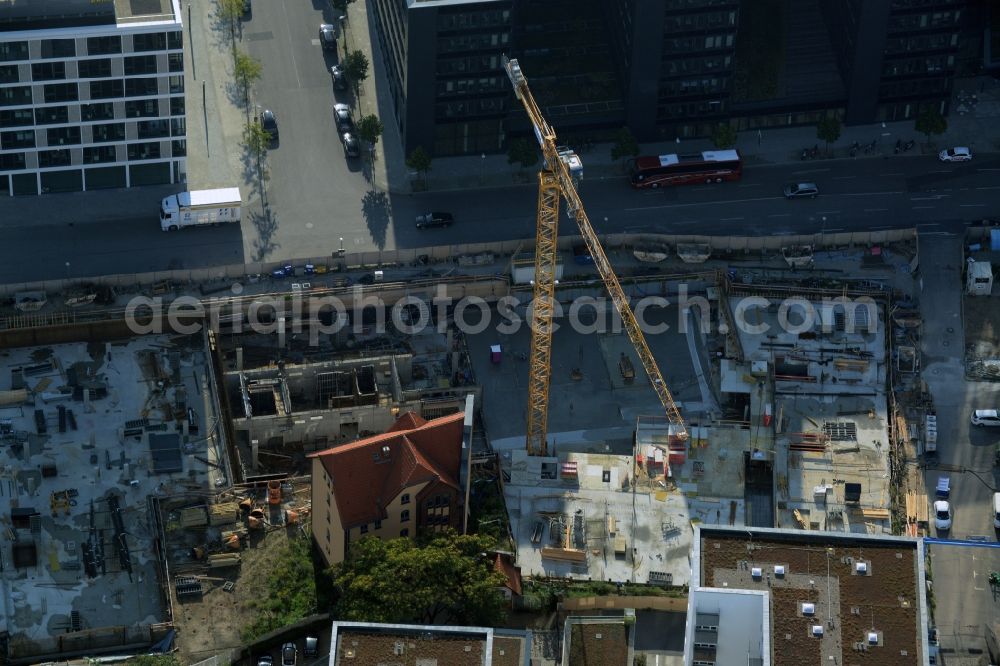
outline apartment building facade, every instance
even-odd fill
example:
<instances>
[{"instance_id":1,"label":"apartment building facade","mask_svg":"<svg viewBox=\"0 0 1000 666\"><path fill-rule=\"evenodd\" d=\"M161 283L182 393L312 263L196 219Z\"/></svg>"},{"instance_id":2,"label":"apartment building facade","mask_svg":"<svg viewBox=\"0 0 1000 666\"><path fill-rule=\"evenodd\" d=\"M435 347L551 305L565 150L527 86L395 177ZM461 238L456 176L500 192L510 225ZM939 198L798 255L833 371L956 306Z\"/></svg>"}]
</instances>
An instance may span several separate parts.
<instances>
[{"instance_id":1,"label":"apartment building facade","mask_svg":"<svg viewBox=\"0 0 1000 666\"><path fill-rule=\"evenodd\" d=\"M179 0L47 0L43 2L0 3L0 195L31 195L182 182L186 179L186 133L183 38Z\"/></svg>"}]
</instances>

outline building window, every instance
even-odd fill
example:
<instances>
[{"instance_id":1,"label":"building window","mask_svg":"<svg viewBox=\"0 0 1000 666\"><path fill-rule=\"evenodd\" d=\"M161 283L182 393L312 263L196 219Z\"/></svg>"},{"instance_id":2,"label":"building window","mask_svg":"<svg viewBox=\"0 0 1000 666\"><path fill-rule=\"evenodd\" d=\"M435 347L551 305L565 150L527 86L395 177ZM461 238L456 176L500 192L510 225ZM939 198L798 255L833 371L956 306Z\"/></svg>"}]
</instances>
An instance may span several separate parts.
<instances>
[{"instance_id":1,"label":"building window","mask_svg":"<svg viewBox=\"0 0 1000 666\"><path fill-rule=\"evenodd\" d=\"M47 129L47 142L49 146L76 144L80 144L80 128L76 126L71 127L53 128Z\"/></svg>"},{"instance_id":2,"label":"building window","mask_svg":"<svg viewBox=\"0 0 1000 666\"><path fill-rule=\"evenodd\" d=\"M108 162L113 162L117 161L115 146L99 146L95 147L84 147L83 158L84 163L88 164Z\"/></svg>"},{"instance_id":3,"label":"building window","mask_svg":"<svg viewBox=\"0 0 1000 666\"><path fill-rule=\"evenodd\" d=\"M20 148L30 148L35 147L35 135L34 130L24 130L20 131L16 131L0 133L0 146L5 150Z\"/></svg>"},{"instance_id":4,"label":"building window","mask_svg":"<svg viewBox=\"0 0 1000 666\"><path fill-rule=\"evenodd\" d=\"M153 159L159 159L161 155L159 142L148 142L144 143L129 144L127 153L129 161L135 161Z\"/></svg>"},{"instance_id":5,"label":"building window","mask_svg":"<svg viewBox=\"0 0 1000 666\"><path fill-rule=\"evenodd\" d=\"M25 169L25 153L8 153L6 154L0 154L0 171L7 170L16 170Z\"/></svg>"},{"instance_id":6,"label":"building window","mask_svg":"<svg viewBox=\"0 0 1000 666\"><path fill-rule=\"evenodd\" d=\"M126 97L151 96L157 94L158 90L157 79L154 77L146 78L126 79L124 89Z\"/></svg>"},{"instance_id":7,"label":"building window","mask_svg":"<svg viewBox=\"0 0 1000 666\"><path fill-rule=\"evenodd\" d=\"M81 118L85 121L93 121L114 119L114 104L110 102L101 102L103 103L85 104L81 105Z\"/></svg>"},{"instance_id":8,"label":"building window","mask_svg":"<svg viewBox=\"0 0 1000 666\"><path fill-rule=\"evenodd\" d=\"M410 519L410 514L409 510L403 510L400 515L400 521L403 522L408 522Z\"/></svg>"},{"instance_id":9,"label":"building window","mask_svg":"<svg viewBox=\"0 0 1000 666\"><path fill-rule=\"evenodd\" d=\"M124 94L124 85L122 80L104 80L102 81L95 81L90 83L90 99L121 98Z\"/></svg>"},{"instance_id":10,"label":"building window","mask_svg":"<svg viewBox=\"0 0 1000 666\"><path fill-rule=\"evenodd\" d=\"M326 541L329 545L330 539L330 532L328 528L326 531Z\"/></svg>"},{"instance_id":11,"label":"building window","mask_svg":"<svg viewBox=\"0 0 1000 666\"><path fill-rule=\"evenodd\" d=\"M400 536L401 538L405 538L409 536L409 532L408 528L404 528L400 530Z\"/></svg>"},{"instance_id":12,"label":"building window","mask_svg":"<svg viewBox=\"0 0 1000 666\"><path fill-rule=\"evenodd\" d=\"M170 100L170 115L174 116L185 115L185 102L184 97L172 97Z\"/></svg>"},{"instance_id":13,"label":"building window","mask_svg":"<svg viewBox=\"0 0 1000 666\"><path fill-rule=\"evenodd\" d=\"M137 34L133 36L133 52L159 51L166 50L166 33L152 33L150 34Z\"/></svg>"},{"instance_id":14,"label":"building window","mask_svg":"<svg viewBox=\"0 0 1000 666\"><path fill-rule=\"evenodd\" d=\"M168 68L170 72L183 72L183 53L171 53L168 57Z\"/></svg>"},{"instance_id":15,"label":"building window","mask_svg":"<svg viewBox=\"0 0 1000 666\"><path fill-rule=\"evenodd\" d=\"M66 75L64 62L47 62L32 64L32 81L39 81L65 79Z\"/></svg>"},{"instance_id":16,"label":"building window","mask_svg":"<svg viewBox=\"0 0 1000 666\"><path fill-rule=\"evenodd\" d=\"M15 83L19 82L19 69L17 65L5 65L0 67L0 83Z\"/></svg>"},{"instance_id":17,"label":"building window","mask_svg":"<svg viewBox=\"0 0 1000 666\"><path fill-rule=\"evenodd\" d=\"M94 55L117 54L122 52L121 40L120 36L106 36L102 37L95 37L87 38L87 51L89 55Z\"/></svg>"},{"instance_id":18,"label":"building window","mask_svg":"<svg viewBox=\"0 0 1000 666\"><path fill-rule=\"evenodd\" d=\"M105 58L100 59L82 60L78 62L78 78L99 78L111 76L111 59Z\"/></svg>"},{"instance_id":19,"label":"building window","mask_svg":"<svg viewBox=\"0 0 1000 666\"><path fill-rule=\"evenodd\" d=\"M173 31L166 34L167 44L167 48L171 50L179 50L183 48L182 33L181 31Z\"/></svg>"},{"instance_id":20,"label":"building window","mask_svg":"<svg viewBox=\"0 0 1000 666\"><path fill-rule=\"evenodd\" d=\"M184 118L172 118L170 121L170 136L177 137L186 135L186 123Z\"/></svg>"},{"instance_id":21,"label":"building window","mask_svg":"<svg viewBox=\"0 0 1000 666\"><path fill-rule=\"evenodd\" d=\"M360 526L360 534L367 534L368 532L368 524L365 524Z\"/></svg>"},{"instance_id":22,"label":"building window","mask_svg":"<svg viewBox=\"0 0 1000 666\"><path fill-rule=\"evenodd\" d=\"M44 107L36 109L35 114L35 124L40 125L68 123L68 106L60 106L58 107Z\"/></svg>"},{"instance_id":23,"label":"building window","mask_svg":"<svg viewBox=\"0 0 1000 666\"><path fill-rule=\"evenodd\" d=\"M28 105L32 104L32 95L30 86L18 86L12 87L0 88L0 106Z\"/></svg>"},{"instance_id":24,"label":"building window","mask_svg":"<svg viewBox=\"0 0 1000 666\"><path fill-rule=\"evenodd\" d=\"M170 76L168 79L169 89L169 93L173 94L182 93L184 92L184 76Z\"/></svg>"},{"instance_id":25,"label":"building window","mask_svg":"<svg viewBox=\"0 0 1000 666\"><path fill-rule=\"evenodd\" d=\"M93 136L93 142L98 143L120 141L125 140L125 127L124 123L115 123L111 124L96 125L92 128Z\"/></svg>"},{"instance_id":26,"label":"building window","mask_svg":"<svg viewBox=\"0 0 1000 666\"><path fill-rule=\"evenodd\" d=\"M186 155L186 140L175 140L171 142L172 157L181 157Z\"/></svg>"},{"instance_id":27,"label":"building window","mask_svg":"<svg viewBox=\"0 0 1000 666\"><path fill-rule=\"evenodd\" d=\"M127 76L153 74L157 74L157 58L154 54L144 56L133 56L124 58L124 74Z\"/></svg>"},{"instance_id":28,"label":"building window","mask_svg":"<svg viewBox=\"0 0 1000 666\"><path fill-rule=\"evenodd\" d=\"M78 99L77 83L68 83L66 84L49 84L44 86L44 99L46 103L73 101Z\"/></svg>"},{"instance_id":29,"label":"building window","mask_svg":"<svg viewBox=\"0 0 1000 666\"><path fill-rule=\"evenodd\" d=\"M157 100L152 100L132 101L125 102L125 113L127 118L146 117L155 117L159 115L159 105Z\"/></svg>"},{"instance_id":30,"label":"building window","mask_svg":"<svg viewBox=\"0 0 1000 666\"><path fill-rule=\"evenodd\" d=\"M382 520L378 519L374 521L374 529L377 530L381 529L382 525Z\"/></svg>"},{"instance_id":31,"label":"building window","mask_svg":"<svg viewBox=\"0 0 1000 666\"><path fill-rule=\"evenodd\" d=\"M41 58L69 58L75 56L75 40L71 39L47 39L41 41Z\"/></svg>"},{"instance_id":32,"label":"building window","mask_svg":"<svg viewBox=\"0 0 1000 666\"><path fill-rule=\"evenodd\" d=\"M403 505L409 504L410 502L410 495L408 494L403 494L401 497L400 503Z\"/></svg>"},{"instance_id":33,"label":"building window","mask_svg":"<svg viewBox=\"0 0 1000 666\"><path fill-rule=\"evenodd\" d=\"M71 157L70 150L66 149L60 149L56 150L44 150L38 152L39 167L49 167L66 166L71 164Z\"/></svg>"},{"instance_id":34,"label":"building window","mask_svg":"<svg viewBox=\"0 0 1000 666\"><path fill-rule=\"evenodd\" d=\"M23 41L11 42L0 43L0 61L6 61L29 60L28 42Z\"/></svg>"},{"instance_id":35,"label":"building window","mask_svg":"<svg viewBox=\"0 0 1000 666\"><path fill-rule=\"evenodd\" d=\"M30 109L12 110L0 111L0 127L12 127L30 125L34 124L34 115Z\"/></svg>"}]
</instances>

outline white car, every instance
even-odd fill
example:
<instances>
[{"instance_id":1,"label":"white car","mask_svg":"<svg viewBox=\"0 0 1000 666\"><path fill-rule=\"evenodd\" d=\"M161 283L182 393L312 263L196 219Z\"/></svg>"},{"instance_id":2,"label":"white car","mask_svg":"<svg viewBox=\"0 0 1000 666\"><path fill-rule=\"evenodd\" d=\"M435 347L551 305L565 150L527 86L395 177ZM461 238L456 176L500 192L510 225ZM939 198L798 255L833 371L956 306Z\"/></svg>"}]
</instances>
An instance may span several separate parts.
<instances>
[{"instance_id":1,"label":"white car","mask_svg":"<svg viewBox=\"0 0 1000 666\"><path fill-rule=\"evenodd\" d=\"M949 531L952 525L952 513L949 502L944 500L938 500L934 502L934 518L935 526L938 531Z\"/></svg>"},{"instance_id":2,"label":"white car","mask_svg":"<svg viewBox=\"0 0 1000 666\"><path fill-rule=\"evenodd\" d=\"M970 149L967 147L956 147L944 150L939 153L939 160L946 162L962 162L972 160L972 155Z\"/></svg>"},{"instance_id":3,"label":"white car","mask_svg":"<svg viewBox=\"0 0 1000 666\"><path fill-rule=\"evenodd\" d=\"M971 420L971 424L979 426L1000 426L1000 415L996 409L992 409L990 410L975 410L972 415Z\"/></svg>"}]
</instances>

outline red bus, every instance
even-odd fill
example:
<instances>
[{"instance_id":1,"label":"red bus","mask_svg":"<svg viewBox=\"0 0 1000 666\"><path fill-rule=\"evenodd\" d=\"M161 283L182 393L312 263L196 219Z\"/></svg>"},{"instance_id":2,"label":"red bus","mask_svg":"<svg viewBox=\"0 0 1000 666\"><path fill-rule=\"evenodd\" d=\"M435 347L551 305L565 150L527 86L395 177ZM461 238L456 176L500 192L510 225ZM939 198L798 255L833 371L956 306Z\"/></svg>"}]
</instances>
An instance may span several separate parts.
<instances>
[{"instance_id":1,"label":"red bus","mask_svg":"<svg viewBox=\"0 0 1000 666\"><path fill-rule=\"evenodd\" d=\"M689 155L670 154L657 156L642 156L635 159L631 166L631 184L637 188L657 188L663 186L693 183L707 183L737 180L741 177L742 163L738 150L718 150Z\"/></svg>"}]
</instances>

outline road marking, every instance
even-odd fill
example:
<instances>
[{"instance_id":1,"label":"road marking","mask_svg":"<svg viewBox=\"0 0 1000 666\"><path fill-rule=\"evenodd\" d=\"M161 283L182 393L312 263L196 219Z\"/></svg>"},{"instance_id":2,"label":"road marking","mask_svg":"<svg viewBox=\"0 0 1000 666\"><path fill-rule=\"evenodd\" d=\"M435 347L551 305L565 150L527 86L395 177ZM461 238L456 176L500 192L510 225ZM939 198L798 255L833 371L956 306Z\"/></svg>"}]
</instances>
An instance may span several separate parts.
<instances>
[{"instance_id":1,"label":"road marking","mask_svg":"<svg viewBox=\"0 0 1000 666\"><path fill-rule=\"evenodd\" d=\"M854 179L858 177L856 176L840 176L836 177L832 177L832 179L837 179L841 180Z\"/></svg>"},{"instance_id":2,"label":"road marking","mask_svg":"<svg viewBox=\"0 0 1000 666\"><path fill-rule=\"evenodd\" d=\"M881 173L883 174L878 174L883 177L888 177L903 176L906 174L902 173Z\"/></svg>"},{"instance_id":3,"label":"road marking","mask_svg":"<svg viewBox=\"0 0 1000 666\"><path fill-rule=\"evenodd\" d=\"M773 214L766 216L770 218L791 217L791 214Z\"/></svg>"},{"instance_id":4,"label":"road marking","mask_svg":"<svg viewBox=\"0 0 1000 666\"><path fill-rule=\"evenodd\" d=\"M887 211L890 209L884 208L873 208L871 209L864 209L864 212L882 212Z\"/></svg>"},{"instance_id":5,"label":"road marking","mask_svg":"<svg viewBox=\"0 0 1000 666\"><path fill-rule=\"evenodd\" d=\"M820 211L816 213L820 215L827 214L839 214L842 212L838 210L836 211Z\"/></svg>"},{"instance_id":6,"label":"road marking","mask_svg":"<svg viewBox=\"0 0 1000 666\"><path fill-rule=\"evenodd\" d=\"M932 206L913 206L912 208L913 210L932 209L936 207Z\"/></svg>"},{"instance_id":7,"label":"road marking","mask_svg":"<svg viewBox=\"0 0 1000 666\"><path fill-rule=\"evenodd\" d=\"M985 204L960 204L960 207L984 207L987 205Z\"/></svg>"},{"instance_id":8,"label":"road marking","mask_svg":"<svg viewBox=\"0 0 1000 666\"><path fill-rule=\"evenodd\" d=\"M930 171L926 173L936 173L949 174L953 172L950 170L939 170L935 171Z\"/></svg>"},{"instance_id":9,"label":"road marking","mask_svg":"<svg viewBox=\"0 0 1000 666\"><path fill-rule=\"evenodd\" d=\"M901 191L886 191L884 192L873 192L851 193L842 193L837 196L871 196L894 195L899 195L904 193Z\"/></svg>"},{"instance_id":10,"label":"road marking","mask_svg":"<svg viewBox=\"0 0 1000 666\"><path fill-rule=\"evenodd\" d=\"M910 200L913 201L922 201L931 200L935 201L946 197L950 197L950 195L935 195L927 197L911 197Z\"/></svg>"},{"instance_id":11,"label":"road marking","mask_svg":"<svg viewBox=\"0 0 1000 666\"><path fill-rule=\"evenodd\" d=\"M1000 171L1000 168L978 168L975 170L980 171Z\"/></svg>"},{"instance_id":12,"label":"road marking","mask_svg":"<svg viewBox=\"0 0 1000 666\"><path fill-rule=\"evenodd\" d=\"M829 167L824 169L819 169L803 170L790 172L793 174L798 174L819 173L832 171Z\"/></svg>"},{"instance_id":13,"label":"road marking","mask_svg":"<svg viewBox=\"0 0 1000 666\"><path fill-rule=\"evenodd\" d=\"M982 187L978 187L974 189L981 190L989 190L1000 189L1000 186L984 186Z\"/></svg>"},{"instance_id":14,"label":"road marking","mask_svg":"<svg viewBox=\"0 0 1000 666\"><path fill-rule=\"evenodd\" d=\"M746 219L743 217L734 217L730 218L720 218L720 221L736 221Z\"/></svg>"},{"instance_id":15,"label":"road marking","mask_svg":"<svg viewBox=\"0 0 1000 666\"><path fill-rule=\"evenodd\" d=\"M626 211L636 211L687 207L704 206L714 204L722 204L743 203L761 201L772 201L781 199L784 197L771 196L773 197L763 197L733 200L717 200L700 202L676 204L668 204L656 206L636 207L623 209Z\"/></svg>"}]
</instances>

